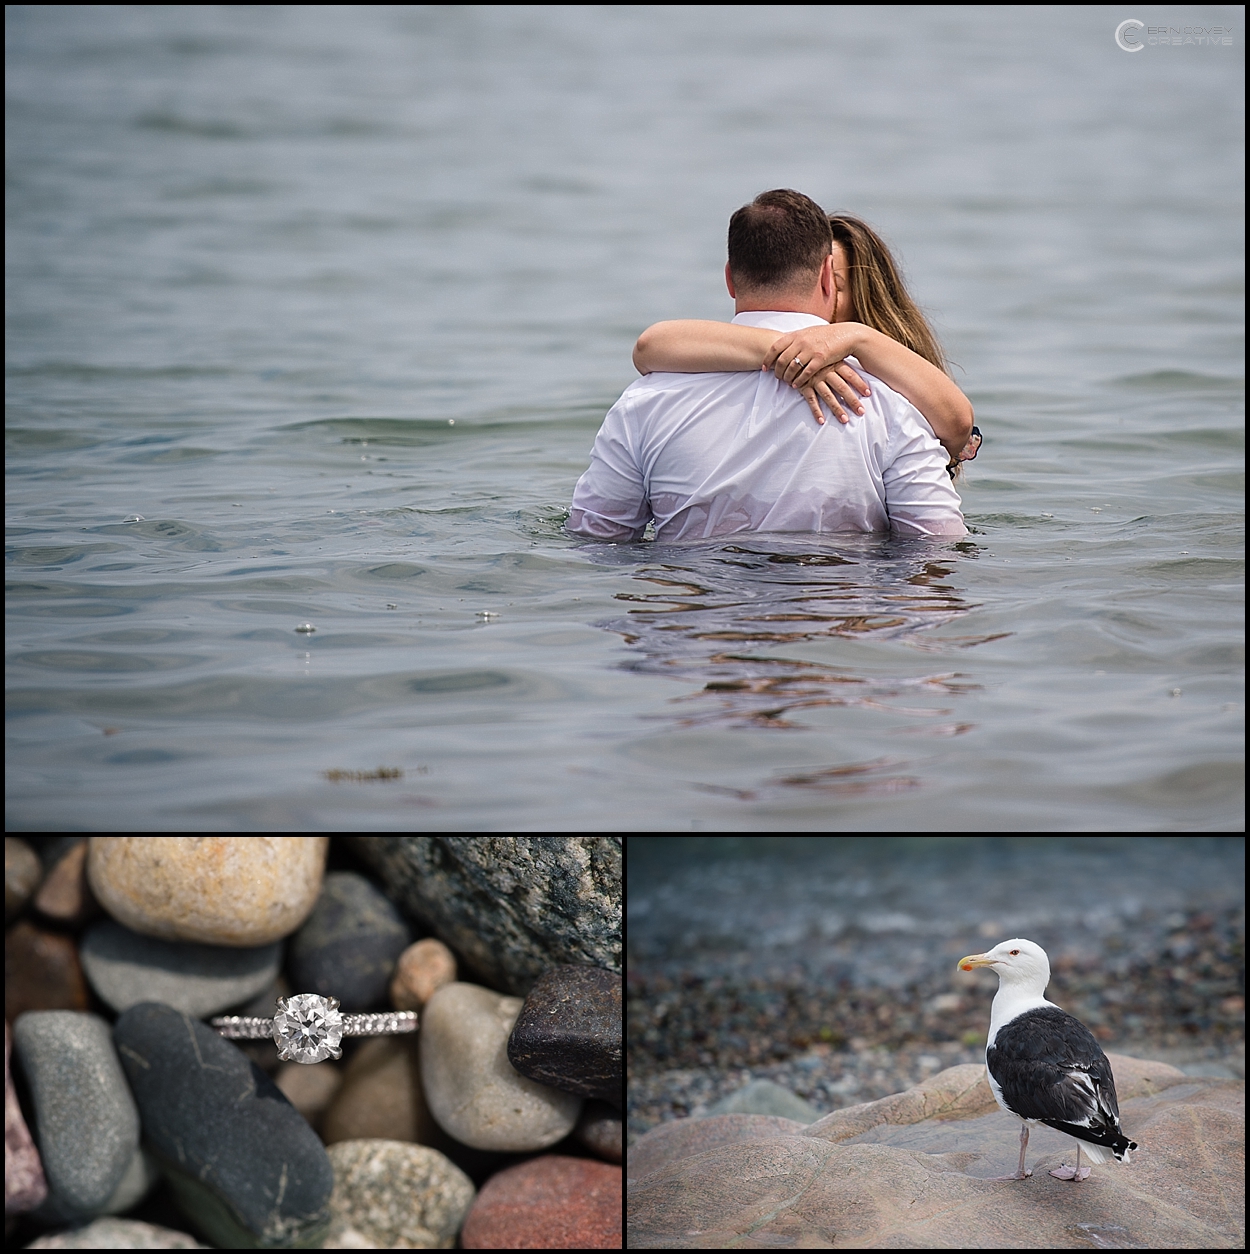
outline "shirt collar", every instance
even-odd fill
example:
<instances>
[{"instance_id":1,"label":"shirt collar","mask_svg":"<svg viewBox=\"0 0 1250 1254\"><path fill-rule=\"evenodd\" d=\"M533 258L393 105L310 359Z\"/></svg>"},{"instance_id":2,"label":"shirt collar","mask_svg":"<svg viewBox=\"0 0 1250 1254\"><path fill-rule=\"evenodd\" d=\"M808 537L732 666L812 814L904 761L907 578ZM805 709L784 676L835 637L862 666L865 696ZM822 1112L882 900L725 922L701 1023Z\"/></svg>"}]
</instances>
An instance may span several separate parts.
<instances>
[{"instance_id":1,"label":"shirt collar","mask_svg":"<svg viewBox=\"0 0 1250 1254\"><path fill-rule=\"evenodd\" d=\"M794 331L811 326L829 325L825 320L813 314L787 311L747 311L735 315L731 322L737 324L758 327L784 332Z\"/></svg>"}]
</instances>

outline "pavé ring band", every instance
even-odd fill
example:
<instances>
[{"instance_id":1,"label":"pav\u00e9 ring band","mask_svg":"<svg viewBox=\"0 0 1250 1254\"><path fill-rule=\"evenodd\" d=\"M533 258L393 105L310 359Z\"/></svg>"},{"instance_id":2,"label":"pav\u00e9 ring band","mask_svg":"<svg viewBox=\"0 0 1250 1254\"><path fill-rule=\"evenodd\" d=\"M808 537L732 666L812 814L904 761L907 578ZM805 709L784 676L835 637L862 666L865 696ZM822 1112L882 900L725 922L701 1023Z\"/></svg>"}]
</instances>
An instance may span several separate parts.
<instances>
[{"instance_id":1,"label":"pav\u00e9 ring band","mask_svg":"<svg viewBox=\"0 0 1250 1254\"><path fill-rule=\"evenodd\" d=\"M343 1037L399 1034L417 1031L418 1019L416 1012L408 1011L341 1015L339 999L311 994L297 994L277 1000L274 1018L227 1016L212 1019L209 1024L224 1037L232 1039L273 1039L282 1060L310 1064L341 1057L340 1043Z\"/></svg>"}]
</instances>

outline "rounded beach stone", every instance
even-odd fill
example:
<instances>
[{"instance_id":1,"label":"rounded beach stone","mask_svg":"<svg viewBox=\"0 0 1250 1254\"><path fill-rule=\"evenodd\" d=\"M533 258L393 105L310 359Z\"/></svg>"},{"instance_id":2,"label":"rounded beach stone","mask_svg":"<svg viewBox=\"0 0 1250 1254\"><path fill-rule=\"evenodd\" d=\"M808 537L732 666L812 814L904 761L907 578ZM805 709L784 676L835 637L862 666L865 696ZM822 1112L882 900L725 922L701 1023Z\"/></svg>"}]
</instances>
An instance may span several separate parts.
<instances>
[{"instance_id":1,"label":"rounded beach stone","mask_svg":"<svg viewBox=\"0 0 1250 1254\"><path fill-rule=\"evenodd\" d=\"M66 1204L58 1195L52 1194L32 1212L32 1218L49 1225L82 1224L102 1215L118 1215L139 1204L159 1180L160 1174L155 1160L140 1147L136 1152L112 1195L102 1206L84 1211Z\"/></svg>"},{"instance_id":2,"label":"rounded beach stone","mask_svg":"<svg viewBox=\"0 0 1250 1254\"><path fill-rule=\"evenodd\" d=\"M143 1001L158 1001L199 1018L222 1012L272 987L281 965L283 943L277 942L254 949L246 949L159 940L133 931L109 919L102 919L85 932L80 947L81 960L92 989L115 1011L121 1012Z\"/></svg>"},{"instance_id":3,"label":"rounded beach stone","mask_svg":"<svg viewBox=\"0 0 1250 1254\"><path fill-rule=\"evenodd\" d=\"M411 940L409 928L391 902L364 877L355 872L332 872L327 877L313 911L291 941L288 966L296 990L340 999L343 1012L363 1011L383 1004L396 961Z\"/></svg>"},{"instance_id":4,"label":"rounded beach stone","mask_svg":"<svg viewBox=\"0 0 1250 1254\"><path fill-rule=\"evenodd\" d=\"M86 879L87 842L85 838L69 848L49 870L34 899L35 909L43 916L67 927L79 927L99 913L100 909Z\"/></svg>"},{"instance_id":5,"label":"rounded beach stone","mask_svg":"<svg viewBox=\"0 0 1250 1254\"><path fill-rule=\"evenodd\" d=\"M508 1037L523 1002L468 983L453 983L438 990L426 1005L419 1034L421 1077L430 1110L442 1128L456 1139L477 1149L522 1152L544 1149L567 1135L574 1127L582 1105L578 1097L539 1084L518 1074L506 1057Z\"/></svg>"},{"instance_id":6,"label":"rounded beach stone","mask_svg":"<svg viewBox=\"0 0 1250 1254\"><path fill-rule=\"evenodd\" d=\"M622 1168L593 1160L557 1155L544 1155L494 1174L484 1185L465 1222L461 1236L462 1248L518 1249L523 1248L570 1249L622 1248Z\"/></svg>"},{"instance_id":7,"label":"rounded beach stone","mask_svg":"<svg viewBox=\"0 0 1250 1254\"><path fill-rule=\"evenodd\" d=\"M88 854L88 881L97 898L111 916L135 931L168 940L243 947L262 946L281 939L299 927L314 906L322 884L328 837L252 837L92 837Z\"/></svg>"},{"instance_id":8,"label":"rounded beach stone","mask_svg":"<svg viewBox=\"0 0 1250 1254\"><path fill-rule=\"evenodd\" d=\"M200 1021L159 1003L142 1003L124 1012L114 1026L114 1039L142 1117L146 1145L157 1159L182 1211L205 1238L222 1248L318 1246L328 1225L333 1174L325 1149L309 1125L274 1084L232 1044Z\"/></svg>"},{"instance_id":9,"label":"rounded beach stone","mask_svg":"<svg viewBox=\"0 0 1250 1254\"><path fill-rule=\"evenodd\" d=\"M12 1023L24 1012L39 1010L85 1010L89 1004L89 995L75 944L70 937L43 927L26 918L5 932L5 1019Z\"/></svg>"},{"instance_id":10,"label":"rounded beach stone","mask_svg":"<svg viewBox=\"0 0 1250 1254\"><path fill-rule=\"evenodd\" d=\"M596 1101L587 1101L575 1131L576 1139L594 1154L610 1162L621 1164L623 1153L623 1122L621 1113L607 1103Z\"/></svg>"},{"instance_id":11,"label":"rounded beach stone","mask_svg":"<svg viewBox=\"0 0 1250 1254\"><path fill-rule=\"evenodd\" d=\"M342 1087L335 1097L323 1121L323 1138L327 1144L344 1141L370 1139L429 1143L436 1127L426 1105L420 1082L417 1052L418 1033L369 1039L360 1042L345 1069Z\"/></svg>"},{"instance_id":12,"label":"rounded beach stone","mask_svg":"<svg viewBox=\"0 0 1250 1254\"><path fill-rule=\"evenodd\" d=\"M328 1151L334 1170L335 1182L330 1204L332 1226L324 1248L454 1248L455 1239L476 1193L469 1177L438 1151L428 1146L381 1139L361 1139L336 1143Z\"/></svg>"},{"instance_id":13,"label":"rounded beach stone","mask_svg":"<svg viewBox=\"0 0 1250 1254\"><path fill-rule=\"evenodd\" d=\"M551 965L569 963L621 970L621 837L358 837L353 847L375 868L408 914L444 940L485 983L524 997L535 979Z\"/></svg>"},{"instance_id":14,"label":"rounded beach stone","mask_svg":"<svg viewBox=\"0 0 1250 1254\"><path fill-rule=\"evenodd\" d=\"M17 1057L29 1084L42 1160L52 1196L64 1206L78 1212L97 1212L110 1200L129 1167L140 1142L139 1114L113 1046L109 1025L96 1015L69 1011L45 1011L23 1014L13 1027Z\"/></svg>"},{"instance_id":15,"label":"rounded beach stone","mask_svg":"<svg viewBox=\"0 0 1250 1254\"><path fill-rule=\"evenodd\" d=\"M187 1233L136 1220L107 1217L95 1220L86 1226L40 1237L24 1247L30 1249L203 1249L212 1247L202 1245Z\"/></svg>"},{"instance_id":16,"label":"rounded beach stone","mask_svg":"<svg viewBox=\"0 0 1250 1254\"><path fill-rule=\"evenodd\" d=\"M15 920L37 890L43 875L43 869L39 859L29 845L17 838L5 837L5 919L6 925Z\"/></svg>"},{"instance_id":17,"label":"rounded beach stone","mask_svg":"<svg viewBox=\"0 0 1250 1254\"><path fill-rule=\"evenodd\" d=\"M276 1085L314 1129L319 1130L325 1113L343 1082L343 1071L331 1062L312 1064L289 1062L282 1064L274 1077Z\"/></svg>"},{"instance_id":18,"label":"rounded beach stone","mask_svg":"<svg viewBox=\"0 0 1250 1254\"><path fill-rule=\"evenodd\" d=\"M584 1096L609 1101L619 1106L623 1103L622 1064L622 983L620 975L599 968L564 965L544 973L532 987L508 1042L508 1058L517 1071L541 1083Z\"/></svg>"},{"instance_id":19,"label":"rounded beach stone","mask_svg":"<svg viewBox=\"0 0 1250 1254\"><path fill-rule=\"evenodd\" d=\"M47 1185L38 1153L22 1114L10 1072L11 1031L6 1021L4 1038L5 1052L5 1214L12 1215L27 1211L39 1205L47 1195Z\"/></svg>"},{"instance_id":20,"label":"rounded beach stone","mask_svg":"<svg viewBox=\"0 0 1250 1254\"><path fill-rule=\"evenodd\" d=\"M445 944L435 938L425 938L406 948L399 957L389 991L392 1006L398 1010L419 1011L438 988L455 981L457 973L455 957Z\"/></svg>"}]
</instances>

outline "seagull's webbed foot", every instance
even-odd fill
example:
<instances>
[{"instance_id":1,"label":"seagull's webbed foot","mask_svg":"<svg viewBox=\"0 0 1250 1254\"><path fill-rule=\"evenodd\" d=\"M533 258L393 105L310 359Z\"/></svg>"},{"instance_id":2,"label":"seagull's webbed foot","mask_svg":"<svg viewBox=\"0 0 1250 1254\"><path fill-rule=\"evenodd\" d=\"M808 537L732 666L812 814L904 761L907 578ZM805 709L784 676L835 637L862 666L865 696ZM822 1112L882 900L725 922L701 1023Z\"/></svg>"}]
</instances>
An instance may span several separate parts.
<instances>
[{"instance_id":1,"label":"seagull's webbed foot","mask_svg":"<svg viewBox=\"0 0 1250 1254\"><path fill-rule=\"evenodd\" d=\"M1019 1181L1031 1177L1032 1173L1032 1169L1026 1169L1021 1172L1009 1175L989 1178L992 1182L1009 1181Z\"/></svg>"},{"instance_id":2,"label":"seagull's webbed foot","mask_svg":"<svg viewBox=\"0 0 1250 1254\"><path fill-rule=\"evenodd\" d=\"M1078 1182L1086 1180L1091 1175L1091 1169L1087 1167L1076 1168L1065 1164L1058 1168L1052 1170L1048 1173L1057 1179Z\"/></svg>"}]
</instances>

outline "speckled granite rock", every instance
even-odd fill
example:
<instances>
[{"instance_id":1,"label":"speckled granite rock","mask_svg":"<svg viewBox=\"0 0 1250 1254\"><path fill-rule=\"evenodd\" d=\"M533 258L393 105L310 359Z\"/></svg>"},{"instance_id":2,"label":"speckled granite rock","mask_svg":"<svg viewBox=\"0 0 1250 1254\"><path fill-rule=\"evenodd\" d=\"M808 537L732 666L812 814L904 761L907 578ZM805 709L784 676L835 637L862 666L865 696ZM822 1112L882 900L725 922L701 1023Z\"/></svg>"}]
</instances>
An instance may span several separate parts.
<instances>
[{"instance_id":1,"label":"speckled granite rock","mask_svg":"<svg viewBox=\"0 0 1250 1254\"><path fill-rule=\"evenodd\" d=\"M621 837L357 837L354 847L380 874L389 891L412 916L452 947L486 985L524 996L541 972L554 965L569 963L621 970Z\"/></svg>"},{"instance_id":2,"label":"speckled granite rock","mask_svg":"<svg viewBox=\"0 0 1250 1254\"><path fill-rule=\"evenodd\" d=\"M543 1155L495 1174L484 1185L465 1222L461 1236L462 1248L621 1249L622 1168L601 1162L559 1155Z\"/></svg>"},{"instance_id":3,"label":"speckled granite rock","mask_svg":"<svg viewBox=\"0 0 1250 1254\"><path fill-rule=\"evenodd\" d=\"M336 1178L331 1203L331 1227L324 1248L451 1248L476 1193L470 1179L441 1153L427 1146L380 1139L365 1139L339 1142L328 1149Z\"/></svg>"},{"instance_id":4,"label":"speckled granite rock","mask_svg":"<svg viewBox=\"0 0 1250 1254\"><path fill-rule=\"evenodd\" d=\"M39 859L30 846L18 838L5 837L5 920L6 926L18 917L37 889L43 876L43 869Z\"/></svg>"},{"instance_id":5,"label":"speckled granite rock","mask_svg":"<svg viewBox=\"0 0 1250 1254\"><path fill-rule=\"evenodd\" d=\"M161 1004L144 1003L127 1010L114 1025L114 1038L142 1117L145 1142L157 1158L183 1212L210 1242L224 1248L286 1248L319 1244L328 1225L333 1174L325 1149L309 1126L268 1077L229 1042L195 1019Z\"/></svg>"},{"instance_id":6,"label":"speckled granite rock","mask_svg":"<svg viewBox=\"0 0 1250 1254\"><path fill-rule=\"evenodd\" d=\"M97 1016L68 1010L25 1013L13 1027L17 1057L30 1087L41 1157L52 1195L65 1206L79 1212L96 1212L111 1199L139 1147L139 1115L113 1046L109 1025Z\"/></svg>"},{"instance_id":7,"label":"speckled granite rock","mask_svg":"<svg viewBox=\"0 0 1250 1254\"><path fill-rule=\"evenodd\" d=\"M106 918L92 925L84 935L80 947L81 961L90 984L99 997L119 1013L143 1001L158 1001L199 1018L221 1012L271 988L282 962L282 942L251 949L165 941L142 935Z\"/></svg>"},{"instance_id":8,"label":"speckled granite rock","mask_svg":"<svg viewBox=\"0 0 1250 1254\"><path fill-rule=\"evenodd\" d=\"M508 1041L508 1059L519 1073L546 1085L623 1106L622 1058L623 1036L621 975L598 968L564 965L545 972L532 987Z\"/></svg>"},{"instance_id":9,"label":"speckled granite rock","mask_svg":"<svg viewBox=\"0 0 1250 1254\"><path fill-rule=\"evenodd\" d=\"M186 1233L131 1219L109 1218L99 1218L87 1226L40 1237L25 1247L31 1249L203 1249L212 1247L202 1245Z\"/></svg>"},{"instance_id":10,"label":"speckled granite rock","mask_svg":"<svg viewBox=\"0 0 1250 1254\"><path fill-rule=\"evenodd\" d=\"M290 943L288 969L298 990L339 998L344 1012L365 1011L382 1005L398 958L411 940L411 931L393 904L363 876L353 872L333 872L327 876L316 906Z\"/></svg>"},{"instance_id":11,"label":"speckled granite rock","mask_svg":"<svg viewBox=\"0 0 1250 1254\"><path fill-rule=\"evenodd\" d=\"M422 1083L432 1114L446 1132L465 1144L479 1149L523 1152L544 1149L567 1135L575 1127L582 1099L524 1078L511 1066L506 1055L507 1040L522 1004L520 999L503 996L473 984L455 983L440 988L426 1005L418 1038Z\"/></svg>"},{"instance_id":12,"label":"speckled granite rock","mask_svg":"<svg viewBox=\"0 0 1250 1254\"><path fill-rule=\"evenodd\" d=\"M5 1017L11 1024L24 1012L40 1010L85 1010L89 1004L88 990L73 939L25 919L5 931Z\"/></svg>"},{"instance_id":13,"label":"speckled granite rock","mask_svg":"<svg viewBox=\"0 0 1250 1254\"><path fill-rule=\"evenodd\" d=\"M91 837L88 858L88 878L95 896L112 917L135 931L168 940L245 947L263 946L285 937L300 926L314 906L321 887L328 837L248 837Z\"/></svg>"},{"instance_id":14,"label":"speckled granite rock","mask_svg":"<svg viewBox=\"0 0 1250 1254\"><path fill-rule=\"evenodd\" d=\"M457 974L456 960L450 949L442 942L433 937L420 940L403 951L398 960L389 990L391 1005L398 1010L419 1011L438 988L455 981Z\"/></svg>"},{"instance_id":15,"label":"speckled granite rock","mask_svg":"<svg viewBox=\"0 0 1250 1254\"><path fill-rule=\"evenodd\" d=\"M12 1215L27 1211L39 1205L47 1195L47 1185L38 1152L22 1114L10 1071L11 1031L6 1021L4 1042L5 1056L5 1214Z\"/></svg>"}]
</instances>

